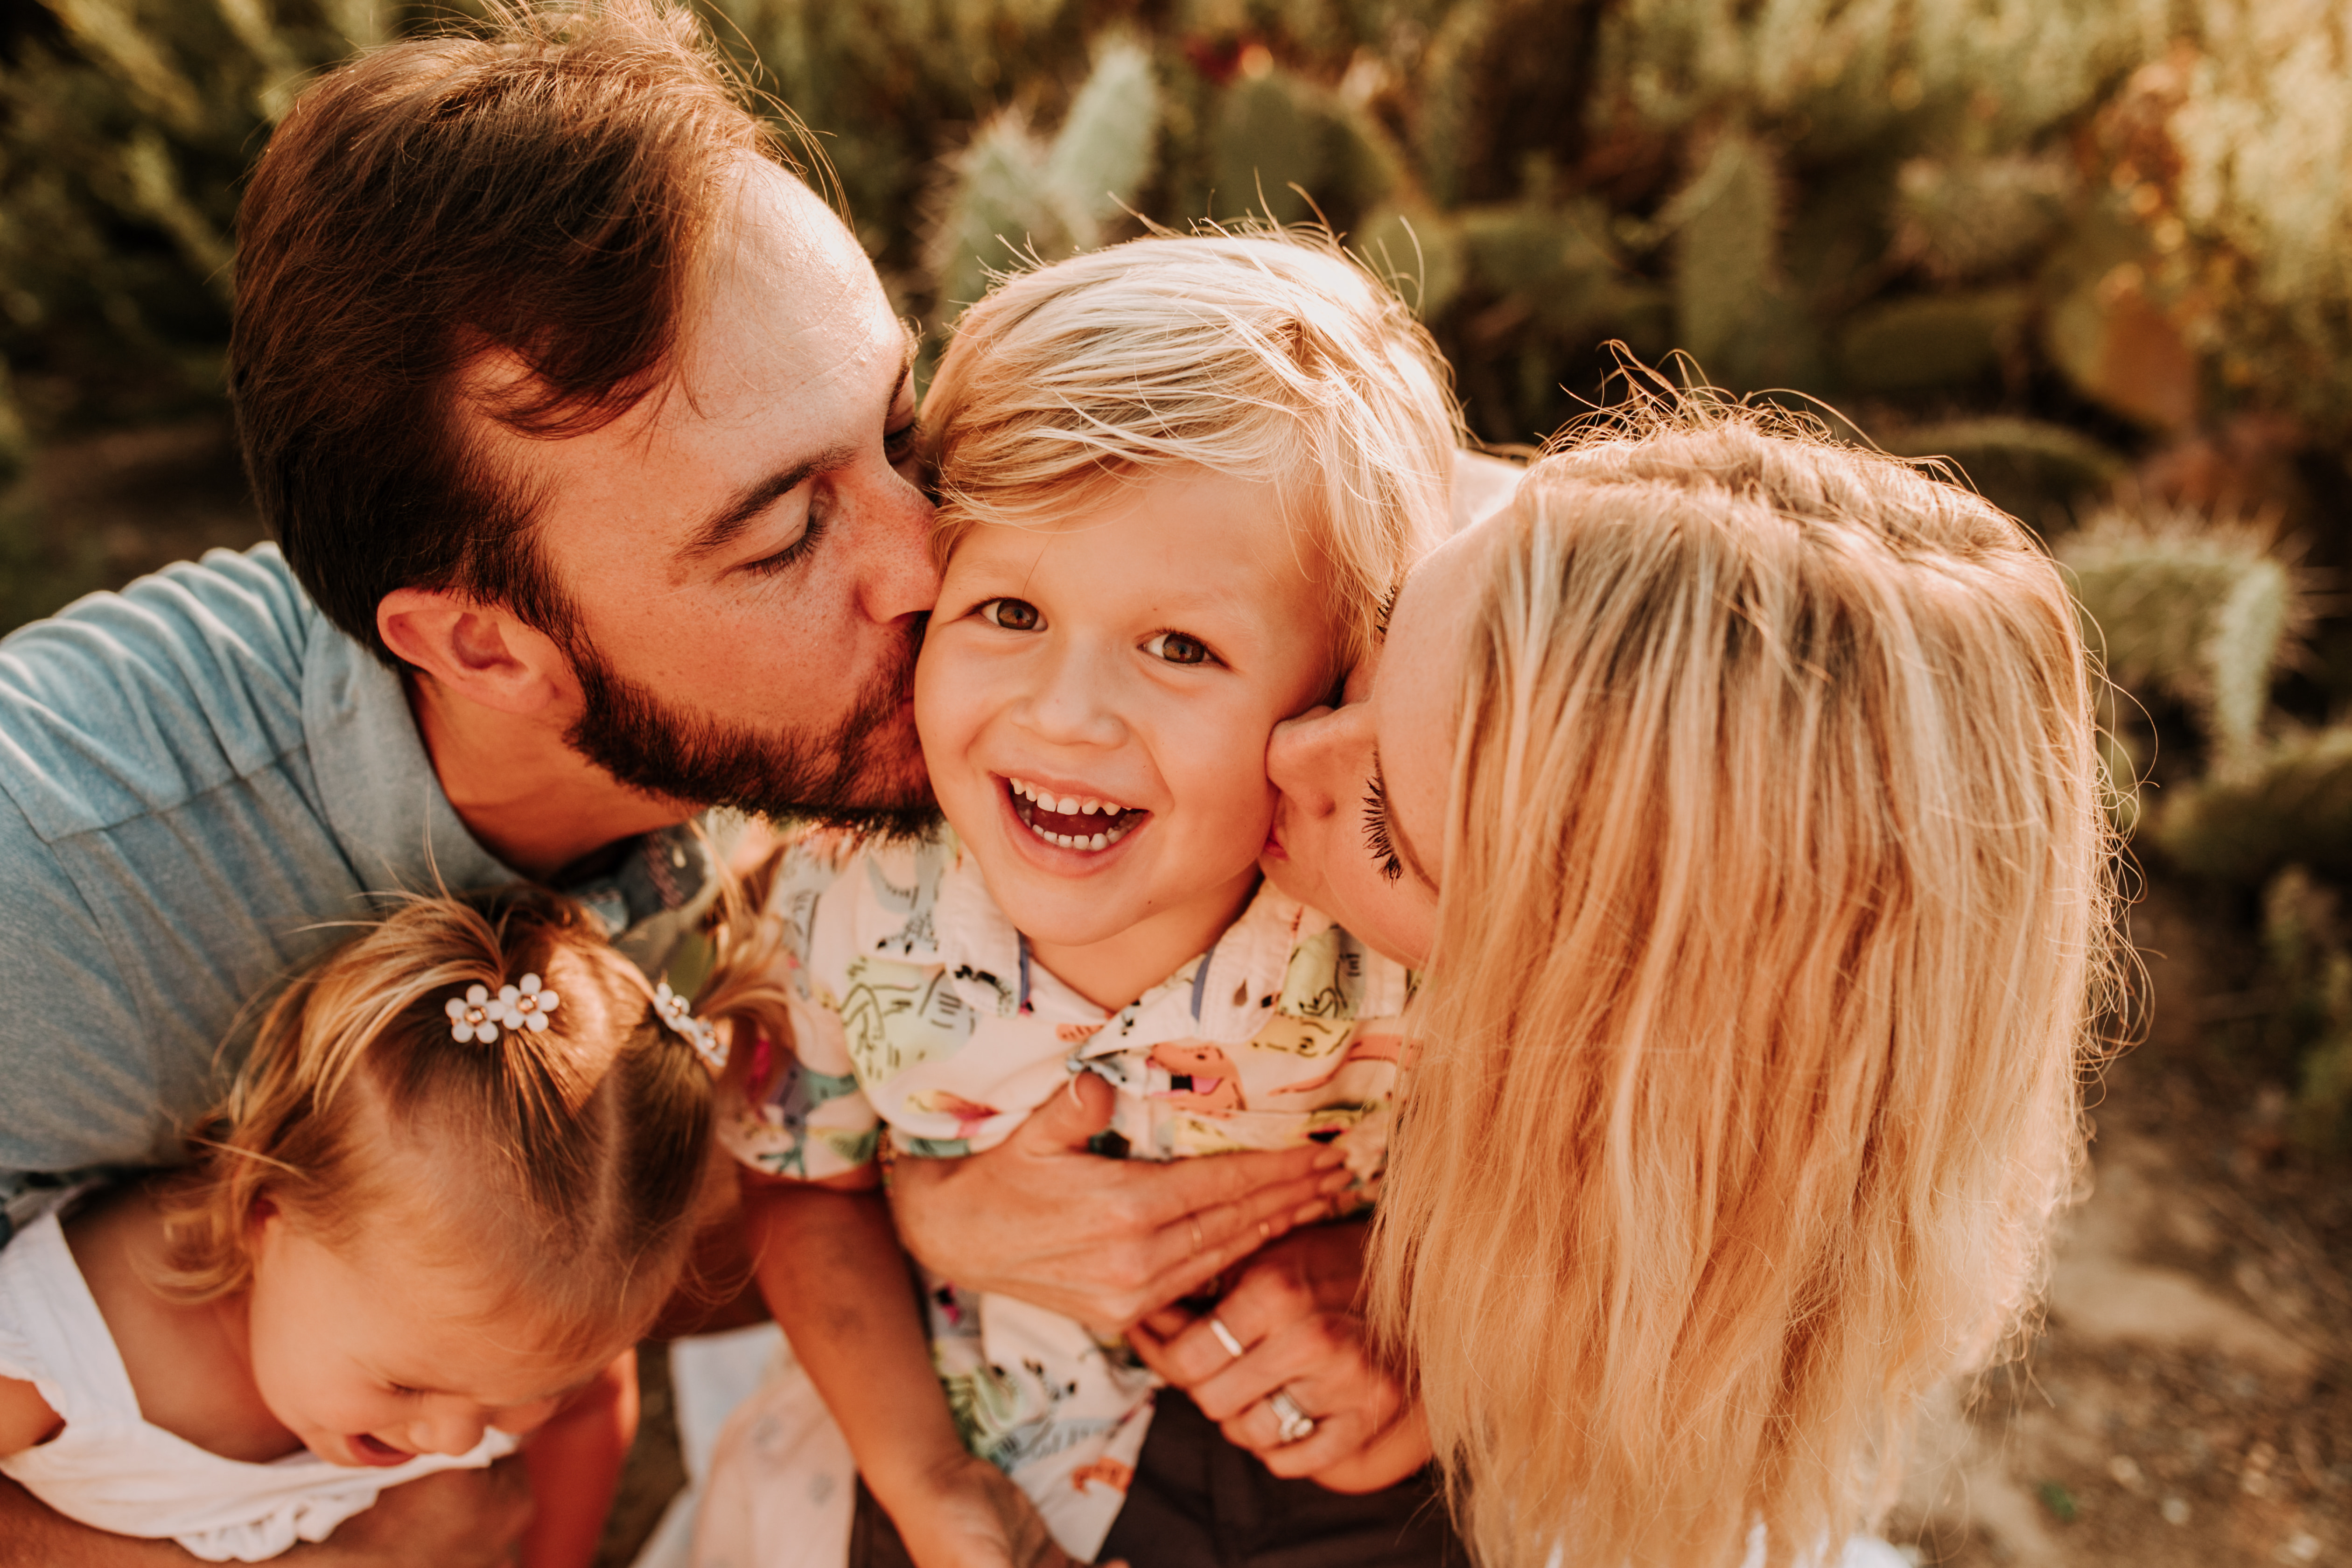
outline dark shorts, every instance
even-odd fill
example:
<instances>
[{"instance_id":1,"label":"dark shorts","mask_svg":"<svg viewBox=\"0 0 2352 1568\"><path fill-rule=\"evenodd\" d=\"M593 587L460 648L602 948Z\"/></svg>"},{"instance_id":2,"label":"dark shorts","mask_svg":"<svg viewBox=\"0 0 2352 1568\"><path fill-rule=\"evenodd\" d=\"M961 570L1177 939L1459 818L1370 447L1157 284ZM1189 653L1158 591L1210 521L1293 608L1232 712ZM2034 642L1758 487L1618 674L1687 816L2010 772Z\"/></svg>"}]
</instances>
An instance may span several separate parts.
<instances>
[{"instance_id":1,"label":"dark shorts","mask_svg":"<svg viewBox=\"0 0 2352 1568\"><path fill-rule=\"evenodd\" d=\"M1309 1481L1275 1479L1253 1455L1233 1446L1182 1393L1163 1388L1128 1498L1099 1555L1103 1561L1124 1558L1134 1568L1467 1568L1470 1557L1451 1529L1433 1472L1425 1471L1382 1491L1356 1497L1331 1492ZM912 1568L893 1526L860 1484L848 1568Z\"/></svg>"}]
</instances>

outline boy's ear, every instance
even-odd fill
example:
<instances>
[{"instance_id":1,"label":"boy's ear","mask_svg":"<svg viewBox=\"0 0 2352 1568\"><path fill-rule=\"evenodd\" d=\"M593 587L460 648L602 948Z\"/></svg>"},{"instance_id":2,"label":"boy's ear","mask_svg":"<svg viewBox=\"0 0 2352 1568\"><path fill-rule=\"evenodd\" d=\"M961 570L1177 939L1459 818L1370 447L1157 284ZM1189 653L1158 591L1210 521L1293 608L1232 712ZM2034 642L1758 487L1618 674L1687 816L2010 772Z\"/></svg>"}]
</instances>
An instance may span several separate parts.
<instances>
[{"instance_id":1,"label":"boy's ear","mask_svg":"<svg viewBox=\"0 0 2352 1568\"><path fill-rule=\"evenodd\" d=\"M486 709L518 715L535 714L563 701L575 686L568 661L552 640L503 608L438 590L402 588L386 595L379 603L376 617L379 634L395 656L457 695Z\"/></svg>"}]
</instances>

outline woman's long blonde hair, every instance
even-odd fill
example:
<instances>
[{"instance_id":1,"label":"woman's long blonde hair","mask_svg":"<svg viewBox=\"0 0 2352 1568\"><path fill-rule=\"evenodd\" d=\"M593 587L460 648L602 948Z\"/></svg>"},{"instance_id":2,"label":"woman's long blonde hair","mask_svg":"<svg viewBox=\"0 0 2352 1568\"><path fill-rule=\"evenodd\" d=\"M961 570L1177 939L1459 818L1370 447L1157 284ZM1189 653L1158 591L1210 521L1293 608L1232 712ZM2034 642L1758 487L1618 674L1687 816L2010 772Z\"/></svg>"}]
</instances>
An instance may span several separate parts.
<instances>
[{"instance_id":1,"label":"woman's long blonde hair","mask_svg":"<svg viewBox=\"0 0 2352 1568\"><path fill-rule=\"evenodd\" d=\"M1371 1274L1374 1318L1411 1366L1466 1536L1487 1568L1730 1568L1760 1522L1775 1563L1831 1550L1885 1507L1906 1415L1931 1386L1979 1362L2016 1329L2034 1293L2047 1223L2069 1193L2082 1146L2078 1091L2111 964L2112 857L2094 739L2092 668L2060 574L2018 525L1978 497L1885 455L1834 444L1790 418L1700 400L1617 414L1571 435L1528 472L1467 619L1433 953L1417 1003L1421 1047L1386 1185Z\"/></svg>"}]
</instances>

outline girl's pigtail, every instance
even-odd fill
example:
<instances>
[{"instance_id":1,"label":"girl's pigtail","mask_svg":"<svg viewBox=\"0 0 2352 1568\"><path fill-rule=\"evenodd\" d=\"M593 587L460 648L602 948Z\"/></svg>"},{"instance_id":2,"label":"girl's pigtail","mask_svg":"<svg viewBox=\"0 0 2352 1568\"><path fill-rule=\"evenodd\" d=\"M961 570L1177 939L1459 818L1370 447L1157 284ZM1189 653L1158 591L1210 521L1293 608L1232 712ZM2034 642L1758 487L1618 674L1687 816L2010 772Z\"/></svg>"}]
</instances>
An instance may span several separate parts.
<instances>
[{"instance_id":1,"label":"girl's pigtail","mask_svg":"<svg viewBox=\"0 0 2352 1568\"><path fill-rule=\"evenodd\" d=\"M745 875L720 869L719 893L702 924L710 962L693 996L693 1015L715 1028L727 1054L720 1078L730 1090L753 1095L765 1088L793 1046L790 1014L792 954L782 921L768 910L769 896L783 852L778 848Z\"/></svg>"}]
</instances>

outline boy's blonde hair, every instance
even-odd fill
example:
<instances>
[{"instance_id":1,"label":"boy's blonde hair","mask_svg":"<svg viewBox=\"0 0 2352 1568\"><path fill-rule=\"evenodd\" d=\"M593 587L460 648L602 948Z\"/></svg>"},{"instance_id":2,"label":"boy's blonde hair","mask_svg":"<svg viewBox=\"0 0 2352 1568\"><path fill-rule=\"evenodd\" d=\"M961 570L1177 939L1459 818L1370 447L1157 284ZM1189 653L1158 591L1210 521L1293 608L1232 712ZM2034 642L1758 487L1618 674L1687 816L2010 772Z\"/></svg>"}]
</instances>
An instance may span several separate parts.
<instances>
[{"instance_id":1,"label":"boy's blonde hair","mask_svg":"<svg viewBox=\"0 0 2352 1568\"><path fill-rule=\"evenodd\" d=\"M689 1042L658 1017L652 985L605 941L600 922L574 901L525 888L485 899L419 898L407 901L309 968L270 1008L228 1096L193 1136L199 1158L163 1190L173 1269L159 1284L180 1300L198 1301L241 1290L252 1278L247 1237L258 1204L269 1202L306 1233L337 1245L398 1194L383 1155L386 1139L429 1148L434 1190L407 1195L406 1213L428 1207L446 1233L420 1239L493 1261L513 1300L526 1304L564 1346L579 1348L642 1330L676 1283L709 1176L712 1073ZM714 962L697 1011L746 1047L758 1032L786 1041L782 996L767 974L780 947L765 925L735 897L722 900ZM495 1043L457 1040L445 1005L478 984L494 994L534 973L557 993L590 986L621 1031L618 1038L590 1038L588 995L562 998L541 1032L501 1028Z\"/></svg>"},{"instance_id":2,"label":"boy's blonde hair","mask_svg":"<svg viewBox=\"0 0 2352 1568\"><path fill-rule=\"evenodd\" d=\"M2060 574L2017 524L1980 499L1886 456L1832 444L1790 418L1698 401L1612 417L1571 436L1528 472L1468 605L1435 936L1412 1030L1421 1044L1384 1191L1370 1280L1376 1321L1408 1357L1469 1539L1489 1568L1621 1568L1737 1562L1759 1522L1775 1563L1834 1548L1885 1503L1905 1419L1924 1393L1994 1350L2029 1308L2050 1217L2069 1194L2082 1144L2077 1089L2112 966L2112 852L2093 730L2094 674Z\"/></svg>"},{"instance_id":3,"label":"boy's blonde hair","mask_svg":"<svg viewBox=\"0 0 2352 1568\"><path fill-rule=\"evenodd\" d=\"M1289 231L1150 237L1052 264L1008 279L962 316L923 409L941 500L935 545L942 560L975 523L1036 524L1105 498L1139 476L1186 466L1277 485L1286 519L1321 550L1307 570L1328 571L1346 664L1368 648L1379 610L1412 562L1446 533L1453 458L1461 429L1444 359L1403 302L1327 238Z\"/></svg>"}]
</instances>

